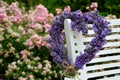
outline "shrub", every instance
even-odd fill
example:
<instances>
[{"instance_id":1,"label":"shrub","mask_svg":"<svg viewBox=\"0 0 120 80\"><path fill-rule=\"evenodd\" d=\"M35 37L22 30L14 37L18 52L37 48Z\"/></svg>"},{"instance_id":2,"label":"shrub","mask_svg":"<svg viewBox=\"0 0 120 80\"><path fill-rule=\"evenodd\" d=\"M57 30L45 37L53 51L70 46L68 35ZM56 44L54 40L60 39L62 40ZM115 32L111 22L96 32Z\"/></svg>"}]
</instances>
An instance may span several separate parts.
<instances>
[{"instance_id":1,"label":"shrub","mask_svg":"<svg viewBox=\"0 0 120 80\"><path fill-rule=\"evenodd\" d=\"M12 1L16 1L20 2L20 6L26 6L28 8L32 7L39 4L40 3L44 4L48 9L50 12L55 13L55 9L58 8L62 8L62 9L66 6L68 5L71 6L72 10L74 11L79 9L83 11L86 11L86 6L90 5L91 2L97 2L99 7L98 8L99 12L100 10L100 14L105 16L109 14L113 14L118 16L116 17L120 17L120 13L119 15L120 9L120 1L118 0L4 0L7 1L9 3L14 2Z\"/></svg>"},{"instance_id":2,"label":"shrub","mask_svg":"<svg viewBox=\"0 0 120 80\"><path fill-rule=\"evenodd\" d=\"M63 72L56 66L58 65L53 64L51 59L49 55L49 48L48 50L49 45L46 41L47 37L49 36L48 33L48 29L50 28L51 22L54 18L53 14L49 13L48 12L47 8L46 8L41 4L40 4L34 8L31 9L27 11L25 11L24 6L21 10L21 7L20 9L17 2L11 3L9 6L6 2L0 1L0 72L3 72L4 75L4 72L8 80L44 80L59 79L63 76Z\"/></svg>"}]
</instances>

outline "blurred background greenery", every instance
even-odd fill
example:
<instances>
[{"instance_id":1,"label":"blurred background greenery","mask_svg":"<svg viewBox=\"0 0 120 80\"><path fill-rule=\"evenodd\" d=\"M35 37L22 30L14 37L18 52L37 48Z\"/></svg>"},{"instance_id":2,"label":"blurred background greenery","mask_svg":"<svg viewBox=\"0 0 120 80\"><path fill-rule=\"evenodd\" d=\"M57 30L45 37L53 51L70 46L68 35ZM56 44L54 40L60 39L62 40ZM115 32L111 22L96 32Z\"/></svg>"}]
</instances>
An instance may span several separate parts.
<instances>
[{"instance_id":1,"label":"blurred background greenery","mask_svg":"<svg viewBox=\"0 0 120 80\"><path fill-rule=\"evenodd\" d=\"M28 9L37 5L41 3L42 4L50 11L48 12L51 12L55 14L55 9L57 8L61 8L63 9L64 7L69 5L71 7L72 11L78 10L79 9L83 11L84 13L86 10L86 6L90 5L91 2L97 2L98 4L98 9L101 15L105 16L109 14L111 14L116 15L119 19L120 15L119 13L120 11L120 0L5 0L3 1L7 1L9 4L15 1L18 1L20 3L20 7L24 6Z\"/></svg>"}]
</instances>

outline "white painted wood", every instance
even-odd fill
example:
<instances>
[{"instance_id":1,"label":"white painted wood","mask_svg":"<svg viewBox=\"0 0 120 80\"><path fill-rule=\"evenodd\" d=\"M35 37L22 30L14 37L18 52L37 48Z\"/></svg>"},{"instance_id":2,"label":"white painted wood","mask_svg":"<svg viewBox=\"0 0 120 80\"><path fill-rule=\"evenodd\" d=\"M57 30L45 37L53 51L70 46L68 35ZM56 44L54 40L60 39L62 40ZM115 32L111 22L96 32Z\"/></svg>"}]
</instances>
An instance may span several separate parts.
<instances>
[{"instance_id":1,"label":"white painted wood","mask_svg":"<svg viewBox=\"0 0 120 80\"><path fill-rule=\"evenodd\" d=\"M64 24L65 26L65 30L66 38L67 50L69 58L71 61L72 64L73 62L75 57L72 52L73 52L73 48L74 49L72 45L72 40L73 36L72 38L73 35L74 34L69 31L71 30L70 25L71 21L69 20L65 20Z\"/></svg>"},{"instance_id":2,"label":"white painted wood","mask_svg":"<svg viewBox=\"0 0 120 80\"><path fill-rule=\"evenodd\" d=\"M107 68L115 67L119 67L120 66L120 62L115 62L117 63L110 63L98 65L89 66L87 67L86 68L87 71L94 70L102 69Z\"/></svg>"},{"instance_id":3,"label":"white painted wood","mask_svg":"<svg viewBox=\"0 0 120 80\"><path fill-rule=\"evenodd\" d=\"M86 75L87 78L96 77L100 76L109 75L113 74L120 73L120 69L115 69L117 70L111 70L99 72L97 72L89 74Z\"/></svg>"},{"instance_id":4,"label":"white painted wood","mask_svg":"<svg viewBox=\"0 0 120 80\"><path fill-rule=\"evenodd\" d=\"M70 59L72 64L74 65L75 61L77 55L79 55L80 51L82 51L86 48L85 47L83 43L83 42L82 38L83 40L82 35L81 31L80 33L76 31L73 31L70 26L71 20L69 19L67 19L64 21L65 29L66 40L67 46L67 50L69 58ZM85 76L83 75L86 75L85 69L84 71L81 71L81 75L80 76L82 75L81 79L87 80ZM74 77L77 78L75 80L79 79L76 77L78 76ZM64 80L68 80L70 79L66 79ZM77 53L76 52L77 50Z\"/></svg>"},{"instance_id":5,"label":"white painted wood","mask_svg":"<svg viewBox=\"0 0 120 80\"><path fill-rule=\"evenodd\" d=\"M120 39L120 35L118 34L112 34L114 35L110 35L105 38L108 40L119 39Z\"/></svg>"},{"instance_id":6,"label":"white painted wood","mask_svg":"<svg viewBox=\"0 0 120 80\"><path fill-rule=\"evenodd\" d=\"M115 55L117 56L109 56L105 57L95 58L92 60L90 60L92 61L88 63L93 63L102 62L114 60L119 60L120 59L120 55Z\"/></svg>"},{"instance_id":7,"label":"white painted wood","mask_svg":"<svg viewBox=\"0 0 120 80\"><path fill-rule=\"evenodd\" d=\"M104 47L109 47L116 46L120 46L120 42L106 42L108 43L103 46Z\"/></svg>"},{"instance_id":8,"label":"white painted wood","mask_svg":"<svg viewBox=\"0 0 120 80\"><path fill-rule=\"evenodd\" d=\"M114 19L110 20L106 20L110 22L109 26L118 25L120 25L120 19Z\"/></svg>"},{"instance_id":9,"label":"white painted wood","mask_svg":"<svg viewBox=\"0 0 120 80\"><path fill-rule=\"evenodd\" d=\"M75 60L77 55L79 55L80 51L83 51L85 47L84 48L83 42L82 38L83 40L82 35L81 31L79 34L77 31L73 31L70 26L71 21L69 20L71 19L66 19L64 23L65 25L65 29L66 39L67 47L68 55L73 65L74 65ZM79 36L79 37L78 38L78 36ZM80 44L80 45L79 46L79 44ZM76 52L77 52L77 53L76 54Z\"/></svg>"},{"instance_id":10,"label":"white painted wood","mask_svg":"<svg viewBox=\"0 0 120 80\"><path fill-rule=\"evenodd\" d=\"M120 54L120 48L116 49L112 49L104 50L99 51L96 55L100 55L111 54L116 53Z\"/></svg>"},{"instance_id":11,"label":"white painted wood","mask_svg":"<svg viewBox=\"0 0 120 80\"><path fill-rule=\"evenodd\" d=\"M74 79L66 77L65 76L64 80L74 80Z\"/></svg>"},{"instance_id":12,"label":"white painted wood","mask_svg":"<svg viewBox=\"0 0 120 80\"><path fill-rule=\"evenodd\" d=\"M112 33L116 32L120 32L120 27L118 28L112 28Z\"/></svg>"},{"instance_id":13,"label":"white painted wood","mask_svg":"<svg viewBox=\"0 0 120 80\"><path fill-rule=\"evenodd\" d=\"M101 62L107 62L105 61L109 62L107 63L96 65L86 66L85 64L84 69L77 71L81 74L80 75L78 74L74 77L76 78L67 78L67 77L63 80L89 80L87 79L95 77L99 76L102 76L105 78L99 79L94 79L97 80L120 80L120 75L118 76L109 77L105 77L103 76L108 75L114 74L116 75L120 74L120 69L120 68L113 69L105 71L97 72L96 71L91 73L88 73L88 71L102 69L118 67L120 67L120 41L116 41L112 42L108 42L105 46L104 44L104 48L107 47L113 48L112 49L104 50L100 50L97 54L97 56L101 55L112 54L118 54L116 55L109 56L103 57L98 57L93 59L89 64ZM71 61L74 66L74 63L77 55L79 55L79 52L84 50L85 47L84 42L90 42L93 37L84 37L81 32L79 33L76 31L72 31L72 29L70 27L71 20L70 19L66 19L64 23L65 27L65 31L66 39L67 49L69 58ZM120 27L115 27L117 28L112 27L111 30L112 28L112 34L111 34L105 38L108 40L116 40L114 39L120 40L120 34L116 34L116 33L120 33ZM109 26L118 25L120 25L120 19L115 19L113 20L107 20L110 22ZM88 35L92 35L94 34L93 30L88 30ZM119 60L119 62L116 62L112 63L113 60ZM74 52L77 50L78 50L78 53ZM117 48L113 47L115 46L119 48ZM78 45L75 45L76 44Z\"/></svg>"},{"instance_id":14,"label":"white painted wood","mask_svg":"<svg viewBox=\"0 0 120 80\"><path fill-rule=\"evenodd\" d=\"M108 40L120 39L120 34L112 34L114 35L110 35L105 38ZM90 42L93 38L94 37L83 37L84 42Z\"/></svg>"},{"instance_id":15,"label":"white painted wood","mask_svg":"<svg viewBox=\"0 0 120 80\"><path fill-rule=\"evenodd\" d=\"M112 29L112 33L119 32L120 32L120 27L118 28L110 28ZM88 30L88 35L90 35L94 34L94 31L92 30Z\"/></svg>"},{"instance_id":16,"label":"white painted wood","mask_svg":"<svg viewBox=\"0 0 120 80\"><path fill-rule=\"evenodd\" d=\"M113 76L115 77L111 77L100 79L96 79L99 80L120 80L120 76Z\"/></svg>"}]
</instances>

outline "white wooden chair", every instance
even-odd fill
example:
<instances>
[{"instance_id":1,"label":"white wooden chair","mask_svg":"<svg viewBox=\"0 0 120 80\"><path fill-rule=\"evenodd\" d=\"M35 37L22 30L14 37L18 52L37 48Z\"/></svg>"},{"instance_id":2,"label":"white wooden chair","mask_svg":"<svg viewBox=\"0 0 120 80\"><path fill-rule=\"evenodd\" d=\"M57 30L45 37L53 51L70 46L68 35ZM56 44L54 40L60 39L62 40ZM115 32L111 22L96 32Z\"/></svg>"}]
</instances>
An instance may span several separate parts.
<instances>
[{"instance_id":1,"label":"white wooden chair","mask_svg":"<svg viewBox=\"0 0 120 80\"><path fill-rule=\"evenodd\" d=\"M112 19L114 20L107 20L110 21L109 27L110 26L111 28L112 29L112 33L106 37L107 41L108 41L106 45L105 44L104 48L99 51L100 52L96 54L96 58L95 58L88 64L84 66L84 69L78 71L78 74L74 77L76 78L71 78L65 77L64 80L120 80L120 26L116 27L112 27L111 26L120 25L120 19ZM71 20L70 19L66 19L64 22L65 27L66 41L68 54L70 59L71 59L72 63L76 62L75 61L76 56L78 55L80 51L83 51L85 47L85 43L88 42L90 42L93 37L92 37L89 35L93 35L95 33L91 30L89 30L88 33L89 36L85 36L82 35L81 32L79 33L76 31L72 31L70 27Z\"/></svg>"}]
</instances>

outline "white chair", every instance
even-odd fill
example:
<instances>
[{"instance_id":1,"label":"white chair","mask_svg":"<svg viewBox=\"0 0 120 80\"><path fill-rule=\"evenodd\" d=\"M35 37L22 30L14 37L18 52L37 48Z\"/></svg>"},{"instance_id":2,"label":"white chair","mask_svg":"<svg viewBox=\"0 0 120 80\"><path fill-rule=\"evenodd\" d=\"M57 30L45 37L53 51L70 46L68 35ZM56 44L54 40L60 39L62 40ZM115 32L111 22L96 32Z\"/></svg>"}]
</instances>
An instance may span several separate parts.
<instances>
[{"instance_id":1,"label":"white chair","mask_svg":"<svg viewBox=\"0 0 120 80\"><path fill-rule=\"evenodd\" d=\"M95 58L88 64L84 66L84 69L78 71L78 74L74 77L76 78L71 78L65 77L64 80L120 80L120 26L118 27L111 27L112 31L111 34L106 37L107 41L108 41L106 45L105 45L103 49L102 49L96 54L96 58ZM93 37L90 36L91 35L95 34L94 33L92 30L88 30L88 34L89 36L84 36L80 33L82 32L78 33L77 31L72 31L70 27L71 20L70 19L66 19L64 22L65 28L66 40L68 55L71 60L72 64L75 62L76 57L79 53L79 52L84 50L85 46L85 43L90 42ZM110 21L109 27L110 26L120 25L120 19L112 19L114 20L107 20Z\"/></svg>"}]
</instances>

